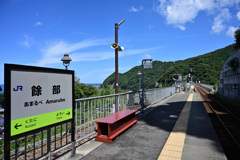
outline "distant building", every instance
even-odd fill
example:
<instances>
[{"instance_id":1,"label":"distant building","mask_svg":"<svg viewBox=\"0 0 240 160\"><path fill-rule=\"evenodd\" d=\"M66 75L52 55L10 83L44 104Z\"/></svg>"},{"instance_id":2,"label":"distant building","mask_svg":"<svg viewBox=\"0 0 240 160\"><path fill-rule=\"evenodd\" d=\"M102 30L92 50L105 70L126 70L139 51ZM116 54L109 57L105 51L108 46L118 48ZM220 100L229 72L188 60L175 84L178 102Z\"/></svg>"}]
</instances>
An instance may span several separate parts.
<instances>
[{"instance_id":1,"label":"distant building","mask_svg":"<svg viewBox=\"0 0 240 160\"><path fill-rule=\"evenodd\" d=\"M228 58L225 62L222 68L220 76L219 84L218 89L218 93L226 97L237 100L240 100L240 49L234 53L230 56Z\"/></svg>"}]
</instances>

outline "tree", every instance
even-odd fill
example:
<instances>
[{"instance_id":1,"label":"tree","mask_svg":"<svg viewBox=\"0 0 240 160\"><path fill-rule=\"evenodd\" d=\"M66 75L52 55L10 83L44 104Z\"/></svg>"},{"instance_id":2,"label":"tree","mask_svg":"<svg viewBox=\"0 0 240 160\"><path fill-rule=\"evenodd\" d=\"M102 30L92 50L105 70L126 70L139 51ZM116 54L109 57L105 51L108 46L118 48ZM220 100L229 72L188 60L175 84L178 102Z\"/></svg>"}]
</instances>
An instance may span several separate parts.
<instances>
[{"instance_id":1,"label":"tree","mask_svg":"<svg viewBox=\"0 0 240 160\"><path fill-rule=\"evenodd\" d=\"M219 79L222 67L227 58L235 52L237 51L234 49L235 43L224 48L208 53L199 56L177 61L173 62L166 62L166 73L167 77L166 78L167 86L171 86L174 84L174 80L172 79L172 75L177 74L181 74L184 76L189 74L191 67L194 73L193 76L193 81L200 81L206 84L215 84L217 81ZM156 82L165 86L165 63L160 61L153 61L153 69L144 69L144 88L146 89L155 88ZM140 65L134 67L128 71L122 74L119 74L119 85L122 89L133 90L139 90L139 79L138 72L142 70ZM108 85L113 85L115 81L115 77L113 73L108 78L104 80L103 85L105 87ZM234 37L238 37L236 41L240 49L240 28L236 32L236 36Z\"/></svg>"},{"instance_id":2,"label":"tree","mask_svg":"<svg viewBox=\"0 0 240 160\"><path fill-rule=\"evenodd\" d=\"M98 91L95 87L91 86L87 86L83 83L80 83L80 78L79 78L75 76L75 87L74 85L75 89L74 87L75 91L75 99L77 99L87 97L95 96L98 92Z\"/></svg>"},{"instance_id":3,"label":"tree","mask_svg":"<svg viewBox=\"0 0 240 160\"><path fill-rule=\"evenodd\" d=\"M84 96L84 92L82 88L83 88L81 83L80 82L80 78L79 78L75 76L75 85L74 83L75 87L74 85L75 93L74 92L75 99L83 98L82 97Z\"/></svg>"},{"instance_id":4,"label":"tree","mask_svg":"<svg viewBox=\"0 0 240 160\"><path fill-rule=\"evenodd\" d=\"M158 87L158 88L162 88L164 86L160 83Z\"/></svg>"},{"instance_id":5,"label":"tree","mask_svg":"<svg viewBox=\"0 0 240 160\"><path fill-rule=\"evenodd\" d=\"M90 85L86 86L85 84L85 88L84 92L85 96L89 97L96 96L98 92L96 88L93 86Z\"/></svg>"},{"instance_id":6,"label":"tree","mask_svg":"<svg viewBox=\"0 0 240 160\"><path fill-rule=\"evenodd\" d=\"M230 60L227 64L233 71L233 73L236 73L236 71L239 66L238 63L239 65L238 60L238 59L239 58L235 57L234 58Z\"/></svg>"},{"instance_id":7,"label":"tree","mask_svg":"<svg viewBox=\"0 0 240 160\"><path fill-rule=\"evenodd\" d=\"M235 42L236 40L236 43L234 47L235 49L239 49L240 47L240 26L235 32L234 37L236 38Z\"/></svg>"},{"instance_id":8,"label":"tree","mask_svg":"<svg viewBox=\"0 0 240 160\"><path fill-rule=\"evenodd\" d=\"M104 85L106 86L102 86L100 92L100 94L101 96L106 95L110 95L115 93L115 89L112 89L114 88L110 85Z\"/></svg>"}]
</instances>

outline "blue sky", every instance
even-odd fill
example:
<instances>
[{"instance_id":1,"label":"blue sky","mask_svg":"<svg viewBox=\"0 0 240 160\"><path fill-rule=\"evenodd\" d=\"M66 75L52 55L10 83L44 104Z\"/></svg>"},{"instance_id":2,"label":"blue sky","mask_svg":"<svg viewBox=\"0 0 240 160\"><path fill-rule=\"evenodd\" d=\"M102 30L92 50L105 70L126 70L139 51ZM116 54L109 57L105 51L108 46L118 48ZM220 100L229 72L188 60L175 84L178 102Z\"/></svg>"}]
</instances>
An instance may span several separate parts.
<instances>
[{"instance_id":1,"label":"blue sky","mask_svg":"<svg viewBox=\"0 0 240 160\"><path fill-rule=\"evenodd\" d=\"M119 72L123 73L135 66L141 64L141 59L150 58L161 61L172 61L181 60L207 53L231 44L235 42L233 35L234 31L238 28L240 20L240 0L113 0L25 0L0 0L0 84L4 84L4 63L8 63L65 69L60 61L64 53L68 53L72 59L69 69L74 70L82 83L102 83L105 78L114 72L115 63L114 56L114 51L109 45L114 42L114 24L119 22L125 18L125 22L120 26L119 33L119 44L126 49L119 53Z\"/></svg>"}]
</instances>

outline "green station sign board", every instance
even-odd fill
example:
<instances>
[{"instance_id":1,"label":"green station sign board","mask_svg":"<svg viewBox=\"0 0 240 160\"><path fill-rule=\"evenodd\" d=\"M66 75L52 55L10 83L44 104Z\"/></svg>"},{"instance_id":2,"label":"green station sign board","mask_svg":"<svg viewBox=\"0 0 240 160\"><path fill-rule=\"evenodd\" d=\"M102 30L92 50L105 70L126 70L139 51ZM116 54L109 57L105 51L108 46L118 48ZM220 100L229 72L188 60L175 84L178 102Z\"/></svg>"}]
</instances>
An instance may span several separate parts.
<instances>
[{"instance_id":1,"label":"green station sign board","mask_svg":"<svg viewBox=\"0 0 240 160\"><path fill-rule=\"evenodd\" d=\"M74 100L73 96L74 90L73 92L74 75L74 71L61 70L57 69L34 67L17 65L5 64L5 75L9 81L6 85L6 93L10 96L6 100L8 105L6 109L6 116L9 115L9 122L10 126L6 126L9 130L10 137L22 135L32 131L56 124L67 121L71 121L73 118L73 106Z\"/></svg>"}]
</instances>

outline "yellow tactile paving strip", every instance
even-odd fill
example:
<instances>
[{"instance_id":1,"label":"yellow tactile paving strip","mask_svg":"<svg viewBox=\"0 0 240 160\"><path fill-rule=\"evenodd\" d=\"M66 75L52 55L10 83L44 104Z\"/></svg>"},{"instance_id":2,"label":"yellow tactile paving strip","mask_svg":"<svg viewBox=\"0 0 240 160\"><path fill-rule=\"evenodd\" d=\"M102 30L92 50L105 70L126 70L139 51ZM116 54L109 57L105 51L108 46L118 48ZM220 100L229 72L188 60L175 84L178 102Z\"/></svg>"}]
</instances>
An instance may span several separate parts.
<instances>
[{"instance_id":1,"label":"yellow tactile paving strip","mask_svg":"<svg viewBox=\"0 0 240 160\"><path fill-rule=\"evenodd\" d=\"M186 135L187 128L191 104L193 98L193 94L190 94L184 107L179 117L174 126L172 131L169 136L158 158L158 160L180 160L182 155L182 152Z\"/></svg>"}]
</instances>

